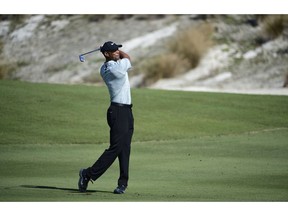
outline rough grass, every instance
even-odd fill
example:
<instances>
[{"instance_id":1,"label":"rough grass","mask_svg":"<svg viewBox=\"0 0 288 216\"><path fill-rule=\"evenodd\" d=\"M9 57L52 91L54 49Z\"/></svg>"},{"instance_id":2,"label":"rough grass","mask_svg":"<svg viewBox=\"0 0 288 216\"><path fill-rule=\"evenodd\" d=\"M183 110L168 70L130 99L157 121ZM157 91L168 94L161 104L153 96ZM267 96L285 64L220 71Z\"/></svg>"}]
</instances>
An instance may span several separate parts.
<instances>
[{"instance_id":1,"label":"rough grass","mask_svg":"<svg viewBox=\"0 0 288 216\"><path fill-rule=\"evenodd\" d=\"M106 113L108 93L106 89L92 86L37 84L1 80L0 85L1 136L0 143L0 200L5 201L139 201L288 201L287 174L288 135L287 112L288 98L284 96L267 96L203 93L133 89L133 96L135 123L135 132L132 145L130 180L127 192L123 197L112 194L118 178L118 164L114 163L110 169L94 184L89 184L89 192L79 194L77 190L78 172L80 168L90 166L108 146L108 128L106 122Z\"/></svg>"}]
</instances>

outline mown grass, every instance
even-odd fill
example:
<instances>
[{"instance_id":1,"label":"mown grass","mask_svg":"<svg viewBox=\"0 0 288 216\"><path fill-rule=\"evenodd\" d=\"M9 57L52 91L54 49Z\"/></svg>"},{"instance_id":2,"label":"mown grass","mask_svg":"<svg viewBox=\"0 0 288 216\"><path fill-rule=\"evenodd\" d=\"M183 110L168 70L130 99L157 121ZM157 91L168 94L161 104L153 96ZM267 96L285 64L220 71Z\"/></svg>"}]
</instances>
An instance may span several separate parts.
<instances>
[{"instance_id":1,"label":"mown grass","mask_svg":"<svg viewBox=\"0 0 288 216\"><path fill-rule=\"evenodd\" d=\"M38 145L33 144L17 145L1 145L1 161L6 165L1 167L1 191L0 200L5 201L143 201L282 201L288 201L287 193L288 187L286 183L287 177L287 155L288 151L286 134L281 131L262 132L254 134L221 136L217 138L205 137L186 140L151 142L134 142L131 158L131 173L129 187L125 196L115 196L112 192L115 186L118 175L118 166L116 162L95 184L89 184L88 192L83 194L77 191L78 172L80 167L90 165L107 145L103 144L99 145L88 144L84 145L77 144L73 145L50 144ZM270 142L274 142L275 137L277 137L277 144L272 146Z\"/></svg>"},{"instance_id":2,"label":"mown grass","mask_svg":"<svg viewBox=\"0 0 288 216\"><path fill-rule=\"evenodd\" d=\"M34 84L15 81L0 81L0 109L1 113L0 132L1 136L0 143L0 201L7 201L288 201L287 177L288 133L287 110L288 100L287 96L265 96L167 91L140 89L133 89L133 96L135 124L135 133L133 138L129 187L125 196L117 196L112 193L118 179L118 164L114 163L110 169L93 184L89 184L88 193L77 193L78 172L80 168L90 166L108 146L109 130L106 121L106 110L109 103L107 88L78 85L66 85Z\"/></svg>"}]
</instances>

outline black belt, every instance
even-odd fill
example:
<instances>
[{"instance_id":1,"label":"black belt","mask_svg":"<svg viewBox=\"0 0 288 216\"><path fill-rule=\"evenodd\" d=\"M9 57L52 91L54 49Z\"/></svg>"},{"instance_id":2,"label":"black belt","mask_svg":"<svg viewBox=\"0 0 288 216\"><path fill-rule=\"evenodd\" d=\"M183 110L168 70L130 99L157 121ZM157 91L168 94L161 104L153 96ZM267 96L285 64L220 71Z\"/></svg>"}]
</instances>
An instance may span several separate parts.
<instances>
[{"instance_id":1,"label":"black belt","mask_svg":"<svg viewBox=\"0 0 288 216\"><path fill-rule=\"evenodd\" d=\"M132 108L133 105L132 104L128 105L130 104L120 104L122 103L111 102L111 106L115 106L122 107Z\"/></svg>"}]
</instances>

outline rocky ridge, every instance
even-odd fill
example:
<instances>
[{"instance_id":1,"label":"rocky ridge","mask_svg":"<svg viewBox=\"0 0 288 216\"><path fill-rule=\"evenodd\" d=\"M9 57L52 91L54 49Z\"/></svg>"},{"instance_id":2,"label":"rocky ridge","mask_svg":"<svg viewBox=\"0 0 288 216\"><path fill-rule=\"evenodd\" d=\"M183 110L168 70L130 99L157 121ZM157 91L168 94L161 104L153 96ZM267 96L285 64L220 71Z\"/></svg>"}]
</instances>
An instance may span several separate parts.
<instances>
[{"instance_id":1,"label":"rocky ridge","mask_svg":"<svg viewBox=\"0 0 288 216\"><path fill-rule=\"evenodd\" d=\"M215 28L214 38L224 42L215 44L202 59L199 66L182 75L167 79L163 79L149 86L153 88L183 90L236 92L254 90L254 92L266 91L272 92L277 90L279 94L287 94L287 88L283 88L288 72L288 38L286 33L276 38L263 41L256 46L247 46L247 41L257 41L262 33L263 28L252 15L209 16L203 15L156 15L152 16L146 15L89 15L26 15L21 22L15 24L10 18L0 20L0 42L2 78L11 79L17 79L32 82L64 83L68 84L79 83L102 84L97 71L104 59L99 52L86 57L86 63L81 63L78 58L79 54L89 51L98 47L106 41L111 40L123 44L123 50L128 51L135 61L144 61L148 55L155 55L162 52L165 48L165 40L174 35L181 29L202 22L212 22ZM131 85L136 88L141 82L141 72L136 76L131 75Z\"/></svg>"}]
</instances>

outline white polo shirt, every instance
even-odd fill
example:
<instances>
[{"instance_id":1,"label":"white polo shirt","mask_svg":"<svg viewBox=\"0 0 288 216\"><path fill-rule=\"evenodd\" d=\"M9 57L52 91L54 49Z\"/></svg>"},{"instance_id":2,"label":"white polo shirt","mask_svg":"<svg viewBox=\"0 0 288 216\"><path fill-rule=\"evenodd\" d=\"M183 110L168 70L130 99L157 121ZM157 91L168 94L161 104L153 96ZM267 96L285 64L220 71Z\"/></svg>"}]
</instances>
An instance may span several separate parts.
<instances>
[{"instance_id":1,"label":"white polo shirt","mask_svg":"<svg viewBox=\"0 0 288 216\"><path fill-rule=\"evenodd\" d=\"M110 101L113 102L124 104L131 104L131 98L130 85L128 75L128 71L131 67L130 59L124 58L117 61L109 60L111 61L106 62L102 65L100 69L100 73L102 77L108 88L110 96Z\"/></svg>"}]
</instances>

